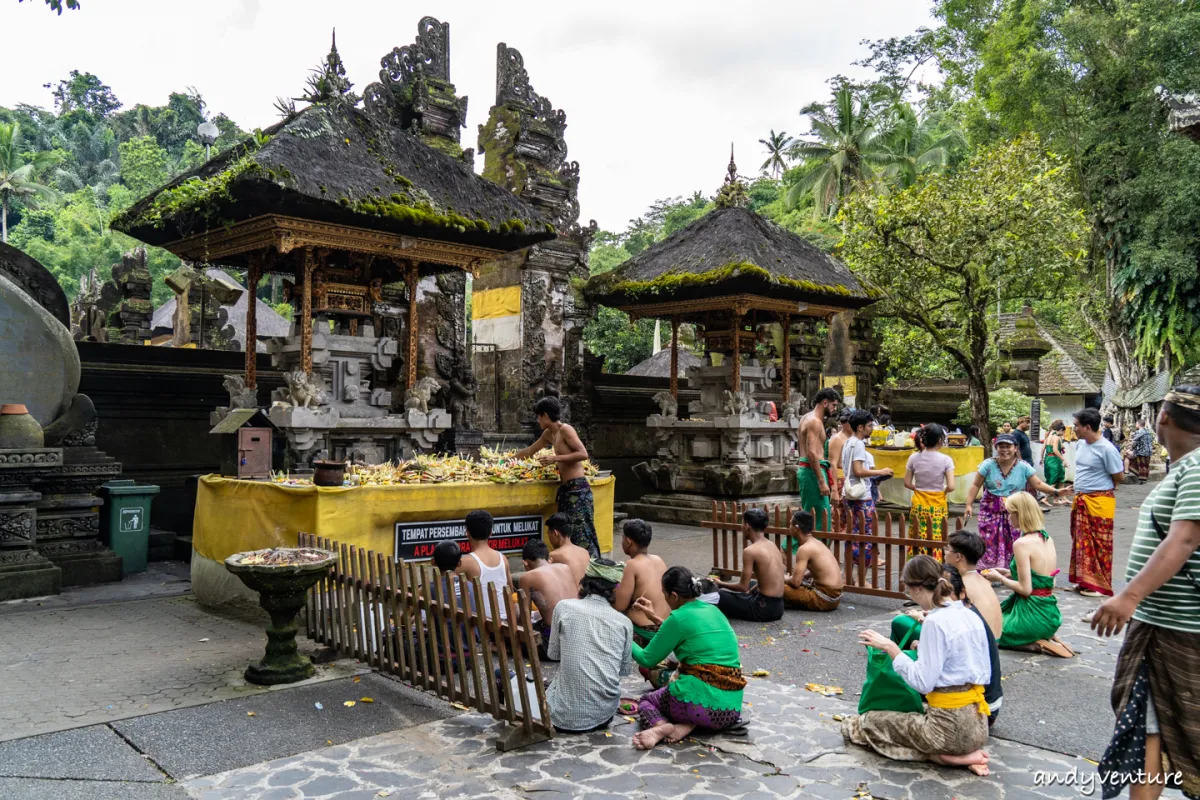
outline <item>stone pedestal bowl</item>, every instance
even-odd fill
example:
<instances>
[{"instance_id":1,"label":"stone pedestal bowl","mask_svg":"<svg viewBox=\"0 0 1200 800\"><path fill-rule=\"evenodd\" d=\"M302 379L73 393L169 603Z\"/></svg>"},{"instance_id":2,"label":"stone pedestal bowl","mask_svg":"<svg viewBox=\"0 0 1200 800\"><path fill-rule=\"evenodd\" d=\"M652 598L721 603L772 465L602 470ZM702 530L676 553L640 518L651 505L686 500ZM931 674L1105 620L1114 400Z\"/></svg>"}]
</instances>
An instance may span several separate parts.
<instances>
[{"instance_id":1,"label":"stone pedestal bowl","mask_svg":"<svg viewBox=\"0 0 1200 800\"><path fill-rule=\"evenodd\" d=\"M238 577L245 585L259 594L260 604L270 614L271 622L266 631L268 639L263 660L246 668L245 677L249 682L261 685L270 685L292 683L311 677L316 671L311 659L297 653L295 617L304 605L306 591L328 574L338 557L336 553L312 548L279 548L239 553L229 556L224 562L227 570ZM266 559L271 563L253 563Z\"/></svg>"}]
</instances>

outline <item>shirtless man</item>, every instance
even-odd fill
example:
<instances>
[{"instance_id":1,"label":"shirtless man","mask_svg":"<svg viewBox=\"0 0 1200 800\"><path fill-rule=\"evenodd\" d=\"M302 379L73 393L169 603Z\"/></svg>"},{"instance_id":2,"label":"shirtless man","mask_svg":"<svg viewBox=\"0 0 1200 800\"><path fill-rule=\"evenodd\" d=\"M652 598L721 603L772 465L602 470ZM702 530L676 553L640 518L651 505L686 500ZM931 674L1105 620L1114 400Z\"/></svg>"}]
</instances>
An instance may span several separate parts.
<instances>
[{"instance_id":1,"label":"shirtless man","mask_svg":"<svg viewBox=\"0 0 1200 800\"><path fill-rule=\"evenodd\" d=\"M945 561L947 565L954 567L962 579L967 598L972 606L976 608L992 632L993 636L998 639L1002 632L1002 613L999 601L991 582L977 571L976 565L986 552L986 543L977 533L964 531L950 535L945 552Z\"/></svg>"},{"instance_id":2,"label":"shirtless man","mask_svg":"<svg viewBox=\"0 0 1200 800\"><path fill-rule=\"evenodd\" d=\"M826 388L819 391L814 398L813 409L801 418L798 436L798 447L801 458L797 474L801 508L813 513L819 530L831 530L831 497L839 499L839 490L833 483L829 468L825 422L827 416L835 412L842 398L834 388Z\"/></svg>"},{"instance_id":3,"label":"shirtless man","mask_svg":"<svg viewBox=\"0 0 1200 800\"><path fill-rule=\"evenodd\" d=\"M810 512L800 510L795 512L791 521L789 534L799 545L793 557L793 572L785 577L784 599L786 607L819 612L833 611L838 607L843 588L843 579L839 562L821 541L813 537L814 519Z\"/></svg>"},{"instance_id":4,"label":"shirtless man","mask_svg":"<svg viewBox=\"0 0 1200 800\"><path fill-rule=\"evenodd\" d=\"M560 485L556 498L559 512L566 515L572 541L586 549L593 558L599 558L600 554L594 522L594 500L590 486L584 474L583 464L588 460L588 452L573 427L560 421L561 405L558 397L548 396L538 401L534 409L542 434L534 444L518 452L516 456L521 459L528 458L548 447L553 449L553 453L537 455L542 465L557 464L560 478Z\"/></svg>"},{"instance_id":5,"label":"shirtless man","mask_svg":"<svg viewBox=\"0 0 1200 800\"><path fill-rule=\"evenodd\" d=\"M551 551L549 557L550 562L565 564L570 567L577 583L583 579L591 559L588 551L572 542L568 533L568 524L566 515L562 513L555 513L549 517L546 524Z\"/></svg>"},{"instance_id":6,"label":"shirtless man","mask_svg":"<svg viewBox=\"0 0 1200 800\"><path fill-rule=\"evenodd\" d=\"M841 466L841 459L844 447L849 438L853 436L853 432L848 424L852 409L842 409L838 417L839 428L829 439L829 461L831 465L831 473L834 479L831 488L831 499L834 504L840 502L840 494L844 476Z\"/></svg>"},{"instance_id":7,"label":"shirtless man","mask_svg":"<svg viewBox=\"0 0 1200 800\"><path fill-rule=\"evenodd\" d=\"M661 558L648 552L652 536L651 526L639 518L624 521L623 530L622 549L627 557L622 579L615 592L613 606L617 610L626 613L634 626L634 640L644 647L658 630L659 625L652 623L646 613L634 604L643 596L651 603L654 613L663 620L672 612L662 591L662 577L668 567Z\"/></svg>"},{"instance_id":8,"label":"shirtless man","mask_svg":"<svg viewBox=\"0 0 1200 800\"><path fill-rule=\"evenodd\" d=\"M776 621L782 617L784 608L783 597L785 585L782 553L776 545L764 537L768 521L767 512L757 508L749 508L743 514L743 529L747 542L743 551L743 571L738 582L714 581L720 589L718 607L727 617L762 622Z\"/></svg>"},{"instance_id":9,"label":"shirtless man","mask_svg":"<svg viewBox=\"0 0 1200 800\"><path fill-rule=\"evenodd\" d=\"M535 538L527 542L522 549L522 558L524 573L519 576L519 588L526 590L541 616L541 632L544 644L549 642L551 621L555 607L560 601L579 598L579 584L568 565L549 561L549 552L545 542Z\"/></svg>"}]
</instances>

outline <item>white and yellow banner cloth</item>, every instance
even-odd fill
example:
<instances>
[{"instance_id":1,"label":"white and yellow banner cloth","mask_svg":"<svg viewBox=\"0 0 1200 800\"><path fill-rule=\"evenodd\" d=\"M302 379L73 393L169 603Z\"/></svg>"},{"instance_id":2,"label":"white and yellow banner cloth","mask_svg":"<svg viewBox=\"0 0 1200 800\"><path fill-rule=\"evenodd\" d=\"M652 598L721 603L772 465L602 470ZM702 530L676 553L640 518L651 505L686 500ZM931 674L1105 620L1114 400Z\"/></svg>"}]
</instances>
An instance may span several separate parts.
<instances>
[{"instance_id":1,"label":"white and yellow banner cloth","mask_svg":"<svg viewBox=\"0 0 1200 800\"><path fill-rule=\"evenodd\" d=\"M521 324L521 288L519 285L474 291L472 297L472 339L477 344L495 344L499 351L517 350L521 348L522 341Z\"/></svg>"}]
</instances>

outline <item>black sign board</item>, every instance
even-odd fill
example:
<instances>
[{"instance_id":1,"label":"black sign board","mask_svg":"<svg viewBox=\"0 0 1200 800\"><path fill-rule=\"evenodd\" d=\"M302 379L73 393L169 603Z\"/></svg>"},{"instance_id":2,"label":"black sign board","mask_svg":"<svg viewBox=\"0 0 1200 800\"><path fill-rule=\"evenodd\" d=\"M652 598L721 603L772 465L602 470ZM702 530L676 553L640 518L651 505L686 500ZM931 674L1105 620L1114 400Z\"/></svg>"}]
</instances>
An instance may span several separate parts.
<instances>
[{"instance_id":1,"label":"black sign board","mask_svg":"<svg viewBox=\"0 0 1200 800\"><path fill-rule=\"evenodd\" d=\"M1042 404L1040 399L1033 399L1031 403L1030 424L1030 438L1034 441L1040 441L1041 415L1041 406Z\"/></svg>"},{"instance_id":2,"label":"black sign board","mask_svg":"<svg viewBox=\"0 0 1200 800\"><path fill-rule=\"evenodd\" d=\"M456 541L464 553L469 550L464 519L407 523L395 523L395 554L397 559L414 560L432 559L435 546L443 541ZM520 551L529 540L542 537L543 518L539 515L520 516L496 518L489 544L493 549L503 552Z\"/></svg>"}]
</instances>

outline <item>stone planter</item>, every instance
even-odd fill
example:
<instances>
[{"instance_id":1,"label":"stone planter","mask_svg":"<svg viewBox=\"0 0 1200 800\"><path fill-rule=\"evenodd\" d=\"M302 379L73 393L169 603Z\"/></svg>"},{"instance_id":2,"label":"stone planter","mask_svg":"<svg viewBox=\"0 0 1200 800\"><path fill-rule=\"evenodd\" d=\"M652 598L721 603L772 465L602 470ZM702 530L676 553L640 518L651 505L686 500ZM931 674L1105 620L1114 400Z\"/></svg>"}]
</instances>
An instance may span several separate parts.
<instances>
[{"instance_id":1,"label":"stone planter","mask_svg":"<svg viewBox=\"0 0 1200 800\"><path fill-rule=\"evenodd\" d=\"M295 638L297 629L295 618L305 602L305 592L328 574L338 557L336 553L309 548L281 548L233 554L225 560L225 567L248 587L259 593L260 603L272 619L267 631L268 641L263 659L247 668L245 676L248 681L261 685L293 683L311 677L316 671L311 659L298 653ZM268 557L272 563L245 563Z\"/></svg>"},{"instance_id":2,"label":"stone planter","mask_svg":"<svg viewBox=\"0 0 1200 800\"><path fill-rule=\"evenodd\" d=\"M313 482L315 486L336 487L343 487L346 467L345 462L325 461L312 461L314 471Z\"/></svg>"}]
</instances>

